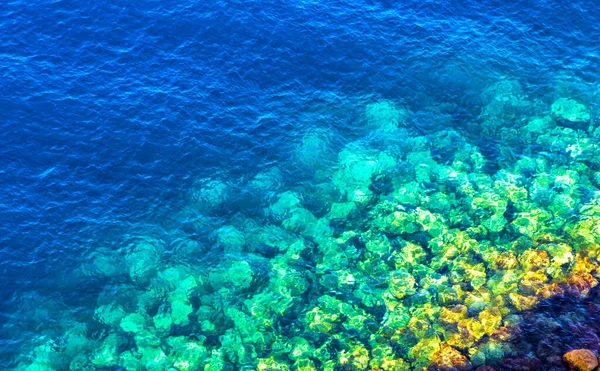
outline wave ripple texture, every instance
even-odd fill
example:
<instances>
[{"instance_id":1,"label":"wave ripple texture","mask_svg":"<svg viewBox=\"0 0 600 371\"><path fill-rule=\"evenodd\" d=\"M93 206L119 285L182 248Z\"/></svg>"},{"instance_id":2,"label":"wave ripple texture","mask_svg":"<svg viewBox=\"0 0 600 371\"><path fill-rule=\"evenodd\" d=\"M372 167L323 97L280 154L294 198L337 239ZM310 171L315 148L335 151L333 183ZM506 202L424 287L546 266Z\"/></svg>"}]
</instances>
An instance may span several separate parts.
<instances>
[{"instance_id":1,"label":"wave ripple texture","mask_svg":"<svg viewBox=\"0 0 600 371\"><path fill-rule=\"evenodd\" d=\"M550 2L400 1L203 1L56 1L2 1L0 12L0 370L58 370L336 370L560 370L572 361L594 360L600 350L600 309L598 305L600 266L600 11L593 1Z\"/></svg>"}]
</instances>

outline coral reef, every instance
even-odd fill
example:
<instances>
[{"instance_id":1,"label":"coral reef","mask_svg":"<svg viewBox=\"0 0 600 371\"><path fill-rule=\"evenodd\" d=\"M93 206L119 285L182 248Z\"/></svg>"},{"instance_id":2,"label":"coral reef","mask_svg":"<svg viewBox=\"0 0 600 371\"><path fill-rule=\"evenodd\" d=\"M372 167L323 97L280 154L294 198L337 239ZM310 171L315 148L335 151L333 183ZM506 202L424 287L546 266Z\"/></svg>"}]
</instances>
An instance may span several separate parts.
<instances>
[{"instance_id":1,"label":"coral reef","mask_svg":"<svg viewBox=\"0 0 600 371\"><path fill-rule=\"evenodd\" d=\"M523 339L527 323L540 304L566 295L583 300L596 291L600 263L600 156L597 135L586 131L592 123L592 108L568 96L546 103L530 98L520 82L502 79L481 92L481 113L464 125L415 130L410 125L431 116L386 100L370 103L361 110L368 135L332 147L332 132L318 129L302 136L287 166L309 173L311 182L288 181L285 163L262 171L243 182L215 179L197 180L187 195L196 216L191 235L134 237L117 253L105 248L95 252L79 270L81 277L101 279L106 283L85 319L84 329L74 333L63 321L60 326L36 325L45 329L20 361L18 370L191 370L222 371L238 369L279 370L536 370L563 364L546 350L557 347L555 338L540 340L534 349L532 339ZM537 317L532 327L583 326L565 312L559 320ZM591 370L593 360L582 352L565 355L565 362L573 369ZM250 197L247 210L221 211L238 194ZM467 134L474 130L483 137L476 139ZM492 136L498 143L483 143Z\"/></svg>"}]
</instances>

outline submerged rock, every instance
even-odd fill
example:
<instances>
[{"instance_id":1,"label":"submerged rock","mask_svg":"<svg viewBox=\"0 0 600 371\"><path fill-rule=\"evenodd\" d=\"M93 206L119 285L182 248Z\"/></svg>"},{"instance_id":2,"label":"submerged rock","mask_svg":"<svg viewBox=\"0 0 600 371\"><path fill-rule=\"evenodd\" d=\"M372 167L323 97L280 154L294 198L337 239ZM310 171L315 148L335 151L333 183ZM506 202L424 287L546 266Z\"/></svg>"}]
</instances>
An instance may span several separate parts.
<instances>
[{"instance_id":1,"label":"submerged rock","mask_svg":"<svg viewBox=\"0 0 600 371\"><path fill-rule=\"evenodd\" d=\"M585 105L582 104L570 98L560 98L553 103L551 107L552 114L556 117L574 123L579 123L588 122L591 118L590 114Z\"/></svg>"},{"instance_id":2,"label":"submerged rock","mask_svg":"<svg viewBox=\"0 0 600 371\"><path fill-rule=\"evenodd\" d=\"M563 356L564 363L568 366L570 370L581 371L591 371L595 369L598 365L598 359L596 355L591 351L587 349L576 349L578 350L573 350L567 353Z\"/></svg>"},{"instance_id":3,"label":"submerged rock","mask_svg":"<svg viewBox=\"0 0 600 371\"><path fill-rule=\"evenodd\" d=\"M474 369L471 362L462 354L454 348L446 344L442 344L439 350L434 354L434 358L432 364L434 370L455 371L465 371Z\"/></svg>"},{"instance_id":4,"label":"submerged rock","mask_svg":"<svg viewBox=\"0 0 600 371\"><path fill-rule=\"evenodd\" d=\"M368 124L370 127L377 128L385 132L393 132L400 126L402 126L410 115L410 111L391 102L386 100L382 100L375 103L368 104L366 108L366 115Z\"/></svg>"}]
</instances>

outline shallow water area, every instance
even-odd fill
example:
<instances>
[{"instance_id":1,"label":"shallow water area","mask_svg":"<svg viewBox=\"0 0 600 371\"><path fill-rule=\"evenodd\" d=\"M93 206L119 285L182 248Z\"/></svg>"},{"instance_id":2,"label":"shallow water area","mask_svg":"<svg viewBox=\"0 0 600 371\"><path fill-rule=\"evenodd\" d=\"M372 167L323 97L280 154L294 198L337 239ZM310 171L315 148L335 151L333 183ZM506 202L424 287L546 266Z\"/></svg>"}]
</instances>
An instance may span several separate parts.
<instances>
[{"instance_id":1,"label":"shallow water area","mask_svg":"<svg viewBox=\"0 0 600 371\"><path fill-rule=\"evenodd\" d=\"M0 132L0 348L0 369L15 370L339 370L564 370L562 354L580 347L598 354L597 300L600 259L600 75L596 41L600 38L600 15L591 2L480 5L470 2L327 2L104 3L60 2L27 4L17 1L0 4L0 114L4 130Z\"/></svg>"}]
</instances>

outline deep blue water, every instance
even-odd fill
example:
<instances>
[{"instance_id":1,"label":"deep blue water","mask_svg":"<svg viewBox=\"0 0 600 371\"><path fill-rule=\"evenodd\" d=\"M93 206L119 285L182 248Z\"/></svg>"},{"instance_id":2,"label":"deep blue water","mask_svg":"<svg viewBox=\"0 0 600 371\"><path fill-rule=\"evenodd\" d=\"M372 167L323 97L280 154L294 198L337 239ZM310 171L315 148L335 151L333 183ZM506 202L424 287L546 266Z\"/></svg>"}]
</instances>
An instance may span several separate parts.
<instances>
[{"instance_id":1,"label":"deep blue water","mask_svg":"<svg viewBox=\"0 0 600 371\"><path fill-rule=\"evenodd\" d=\"M334 134L333 143L339 147L361 133L361 104L374 98L399 100L416 112L431 100L455 103L455 126L480 111L479 94L485 86L507 77L519 80L536 99L550 99L558 81L566 76L572 92L592 96L600 91L600 8L595 1L491 1L484 4L474 1L291 1L287 2L267 1L119 1L96 2L74 1L3 1L0 10L0 325L14 320L19 303L33 295L60 300L73 310L96 298L103 282L72 279L75 268L95 248L121 245L137 234L170 236L185 232L186 195L197 179L220 176L238 188L238 199L232 206L219 211L221 218L257 206L243 195L248 180L270 165L280 164L287 186L303 181L301 171L286 162L298 139L309 128L326 128ZM23 340L8 331L0 332L0 346L14 353ZM578 91L580 83L597 87L594 93ZM0 365L9 369L12 353Z\"/></svg>"}]
</instances>

